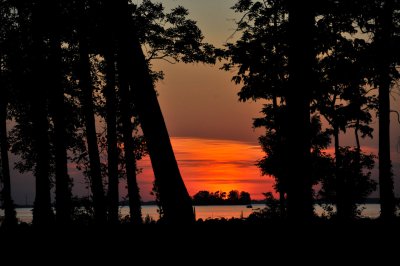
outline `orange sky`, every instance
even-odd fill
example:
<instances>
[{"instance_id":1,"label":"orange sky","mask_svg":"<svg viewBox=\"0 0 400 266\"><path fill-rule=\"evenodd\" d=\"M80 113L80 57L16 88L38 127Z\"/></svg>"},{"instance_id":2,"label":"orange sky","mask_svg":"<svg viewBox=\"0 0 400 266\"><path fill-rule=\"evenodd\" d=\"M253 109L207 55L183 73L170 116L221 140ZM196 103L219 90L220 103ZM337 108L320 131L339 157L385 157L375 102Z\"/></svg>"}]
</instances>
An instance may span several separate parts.
<instances>
[{"instance_id":1,"label":"orange sky","mask_svg":"<svg viewBox=\"0 0 400 266\"><path fill-rule=\"evenodd\" d=\"M263 199L262 192L272 191L273 180L269 177L261 176L259 170L255 165L256 161L264 155L258 145L253 145L249 143L229 140L217 140L194 138L173 137L171 140L180 169L181 173L190 195L193 195L201 190L206 190L214 192L218 190L228 192L231 190L245 191L250 192L253 199ZM142 198L145 200L152 199L149 195L154 177L148 157L139 163L139 167L143 168L143 172L137 177L140 185Z\"/></svg>"}]
</instances>

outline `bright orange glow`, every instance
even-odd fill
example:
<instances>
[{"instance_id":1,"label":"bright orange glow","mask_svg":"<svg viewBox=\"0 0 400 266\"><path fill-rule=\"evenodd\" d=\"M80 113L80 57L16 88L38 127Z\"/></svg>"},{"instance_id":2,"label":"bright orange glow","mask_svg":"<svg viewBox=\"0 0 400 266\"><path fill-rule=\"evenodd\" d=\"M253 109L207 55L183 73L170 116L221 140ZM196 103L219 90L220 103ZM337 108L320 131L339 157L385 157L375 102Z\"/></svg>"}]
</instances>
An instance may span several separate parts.
<instances>
[{"instance_id":1,"label":"bright orange glow","mask_svg":"<svg viewBox=\"0 0 400 266\"><path fill-rule=\"evenodd\" d=\"M274 180L270 177L261 176L260 171L254 163L265 155L259 146L255 146L244 142L225 140L218 140L191 138L171 138L171 140L181 173L187 188L190 195L193 195L201 190L207 190L212 192L219 191L229 192L231 190L248 191L253 199L263 199L262 192L273 191L273 187ZM141 193L143 200L147 200L151 199L149 193L152 187L152 183L154 179L149 158L148 157L139 162L139 167L143 169L143 173L139 174L138 179L141 189Z\"/></svg>"}]
</instances>

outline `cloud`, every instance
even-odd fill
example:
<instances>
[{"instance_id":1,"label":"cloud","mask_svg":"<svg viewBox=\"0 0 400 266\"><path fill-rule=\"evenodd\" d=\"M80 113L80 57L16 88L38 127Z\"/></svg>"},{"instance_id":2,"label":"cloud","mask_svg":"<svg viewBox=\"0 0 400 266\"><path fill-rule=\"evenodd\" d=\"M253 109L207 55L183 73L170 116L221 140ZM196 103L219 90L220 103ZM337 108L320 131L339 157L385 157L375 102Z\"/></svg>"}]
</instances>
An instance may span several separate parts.
<instances>
[{"instance_id":1,"label":"cloud","mask_svg":"<svg viewBox=\"0 0 400 266\"><path fill-rule=\"evenodd\" d=\"M246 191L252 194L253 198L262 198L262 193L268 191L273 191L272 187L274 182L272 178L261 176L259 169L255 165L256 161L265 156L260 147L253 144L238 141L213 139L173 137L171 140L181 173L183 179L191 196L201 190L208 190L212 191L221 190L226 191L235 190ZM143 172L138 176L139 184L148 184L154 177L148 157L138 163L138 166L143 168ZM146 188L141 188L143 198L147 200L149 193L149 186Z\"/></svg>"}]
</instances>

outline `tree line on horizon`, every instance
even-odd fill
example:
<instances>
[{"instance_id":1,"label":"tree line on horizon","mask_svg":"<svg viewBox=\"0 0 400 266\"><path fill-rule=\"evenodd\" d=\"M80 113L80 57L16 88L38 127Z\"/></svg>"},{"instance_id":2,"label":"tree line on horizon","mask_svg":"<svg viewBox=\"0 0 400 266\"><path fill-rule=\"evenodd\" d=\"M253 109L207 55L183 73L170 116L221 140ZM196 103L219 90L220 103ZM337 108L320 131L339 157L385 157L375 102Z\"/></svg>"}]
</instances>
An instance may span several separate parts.
<instances>
[{"instance_id":1,"label":"tree line on horizon","mask_svg":"<svg viewBox=\"0 0 400 266\"><path fill-rule=\"evenodd\" d=\"M179 6L166 13L162 5L145 0L138 4L128 0L0 0L0 132L2 201L6 216L2 226L14 226L17 222L11 191L9 150L21 159L14 165L20 172L33 172L36 191L33 212L33 226L69 225L73 223L75 207L71 189L73 182L68 172L68 162L74 162L87 178L90 189L95 225L118 224L119 179L126 177L131 223L142 224L140 192L136 180L137 169L136 161L149 153L155 176L154 193L165 222L186 224L194 221L192 202L181 177L158 101L155 84L164 74L151 69L154 60L190 63L197 62L213 64L218 59L224 62L223 70L236 71L232 81L242 86L238 96L241 101L262 100L266 102L262 111L264 117L254 119L254 127L265 127L266 133L259 139L266 156L258 162L261 172L275 177L281 218L296 222L308 222L314 218L314 200L323 198L334 202L337 208L336 217L342 221L353 220L357 214L357 204L377 187L370 174L376 157L362 150L360 139L375 135L370 125L375 112L379 118L379 181L381 218L387 221L394 219L396 206L390 155L390 92L399 77L398 64L400 59L399 46L400 2L393 0L334 0L312 1L280 0L238 0L232 8L242 16L236 25L240 38L219 50L203 41L203 36L195 21L188 18L188 10ZM354 131L355 147L343 147L340 141L341 133ZM332 142L334 147L334 156L323 152ZM51 197L54 188L55 194L55 207L53 212ZM321 188L318 193L312 188L319 184Z\"/></svg>"},{"instance_id":2,"label":"tree line on horizon","mask_svg":"<svg viewBox=\"0 0 400 266\"><path fill-rule=\"evenodd\" d=\"M251 198L250 193L244 191L232 190L228 192L222 191L217 191L213 192L202 190L193 195L193 204L196 205L246 205L251 204Z\"/></svg>"}]
</instances>

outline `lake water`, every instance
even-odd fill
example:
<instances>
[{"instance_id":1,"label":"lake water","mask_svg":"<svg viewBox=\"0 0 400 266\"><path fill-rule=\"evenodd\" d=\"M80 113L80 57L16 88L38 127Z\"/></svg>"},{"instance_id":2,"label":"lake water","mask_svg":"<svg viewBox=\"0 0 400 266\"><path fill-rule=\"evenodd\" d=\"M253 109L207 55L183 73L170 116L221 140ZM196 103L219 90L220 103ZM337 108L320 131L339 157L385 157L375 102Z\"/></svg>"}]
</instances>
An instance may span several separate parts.
<instances>
[{"instance_id":1,"label":"lake water","mask_svg":"<svg viewBox=\"0 0 400 266\"><path fill-rule=\"evenodd\" d=\"M238 218L242 217L245 218L249 216L252 212L264 208L265 204L254 204L251 209L244 205L226 206L195 206L196 215L196 219L219 218ZM363 216L373 218L378 218L380 211L380 204L366 204L362 213ZM32 219L32 213L31 208L17 208L17 218L22 222L31 223ZM148 215L155 220L158 220L157 205L147 205L142 207L142 211L143 217ZM120 212L122 217L123 217L129 214L129 208L124 206L120 208ZM316 206L316 213L320 215L324 212L320 206ZM0 210L0 216L4 216L3 210Z\"/></svg>"}]
</instances>

